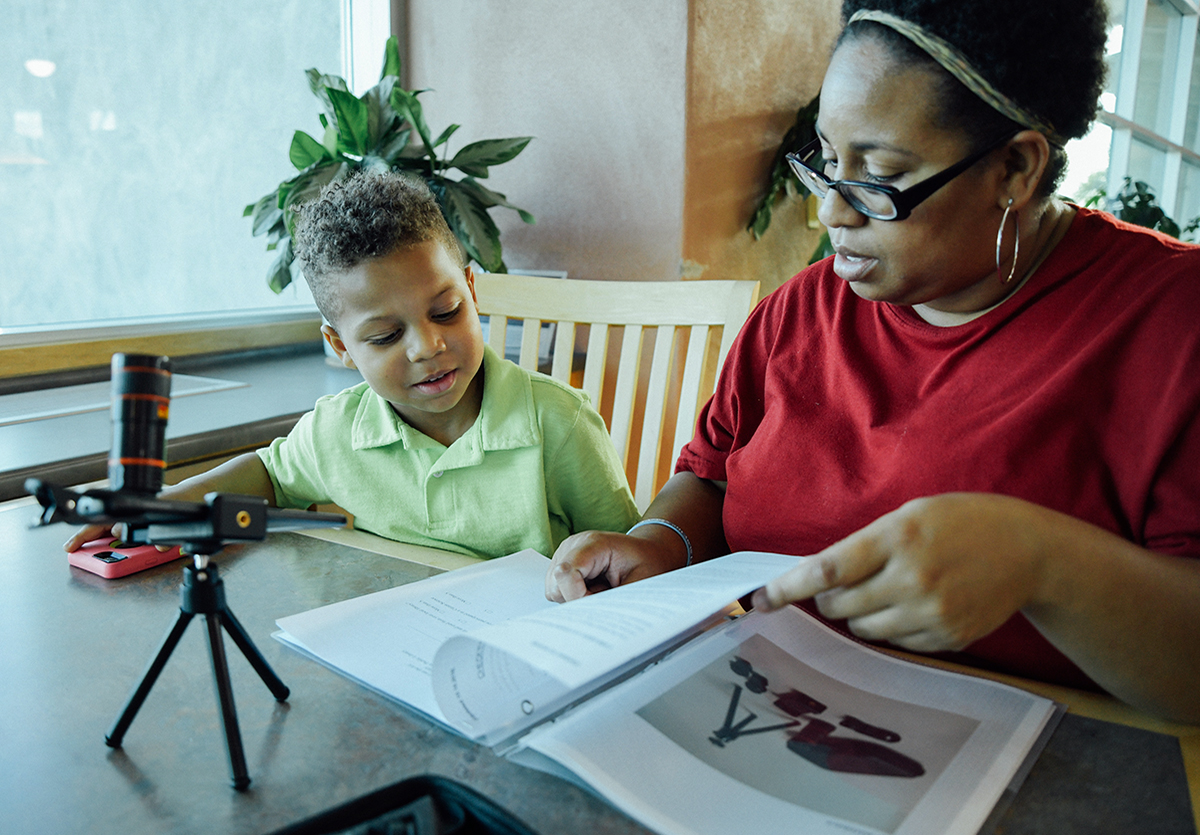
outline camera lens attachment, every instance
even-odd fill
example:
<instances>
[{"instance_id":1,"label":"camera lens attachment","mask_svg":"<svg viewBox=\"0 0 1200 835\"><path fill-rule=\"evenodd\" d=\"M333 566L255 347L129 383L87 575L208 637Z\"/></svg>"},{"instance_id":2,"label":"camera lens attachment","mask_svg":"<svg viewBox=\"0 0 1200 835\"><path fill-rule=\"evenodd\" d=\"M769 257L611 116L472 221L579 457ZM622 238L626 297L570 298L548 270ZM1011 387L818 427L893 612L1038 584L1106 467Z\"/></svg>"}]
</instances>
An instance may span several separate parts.
<instances>
[{"instance_id":1,"label":"camera lens attachment","mask_svg":"<svg viewBox=\"0 0 1200 835\"><path fill-rule=\"evenodd\" d=\"M109 489L153 495L160 491L165 467L165 434L169 414L171 375L169 357L118 353L112 356L111 411L113 438L108 464Z\"/></svg>"}]
</instances>

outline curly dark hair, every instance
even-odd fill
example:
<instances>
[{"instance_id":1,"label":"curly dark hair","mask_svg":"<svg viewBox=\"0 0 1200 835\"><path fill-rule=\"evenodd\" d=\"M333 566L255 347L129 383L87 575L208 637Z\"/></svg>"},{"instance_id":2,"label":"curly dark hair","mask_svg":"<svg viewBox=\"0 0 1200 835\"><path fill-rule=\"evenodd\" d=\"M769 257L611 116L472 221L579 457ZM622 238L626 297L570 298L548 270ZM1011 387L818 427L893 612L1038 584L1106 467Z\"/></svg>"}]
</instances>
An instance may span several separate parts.
<instances>
[{"instance_id":1,"label":"curly dark hair","mask_svg":"<svg viewBox=\"0 0 1200 835\"><path fill-rule=\"evenodd\" d=\"M1104 81L1107 6L1104 0L859 0L843 0L843 23L862 8L882 11L916 24L956 47L996 89L1054 126L1057 133L1064 138L1084 137L1096 117ZM859 21L844 28L837 42L866 35L880 40L902 64L927 64L938 71L941 78L939 126L963 131L978 149L1021 127L988 106L908 39L888 27L869 21ZM1046 198L1057 188L1066 170L1066 151L1052 145L1052 156L1039 188L1039 195Z\"/></svg>"},{"instance_id":2,"label":"curly dark hair","mask_svg":"<svg viewBox=\"0 0 1200 835\"><path fill-rule=\"evenodd\" d=\"M385 256L397 250L432 240L439 241L461 266L467 264L462 249L442 214L436 199L422 180L388 171L355 171L345 178L325 185L318 198L300 207L292 240L295 253L319 310L334 327L341 310L337 276L367 259Z\"/></svg>"}]
</instances>

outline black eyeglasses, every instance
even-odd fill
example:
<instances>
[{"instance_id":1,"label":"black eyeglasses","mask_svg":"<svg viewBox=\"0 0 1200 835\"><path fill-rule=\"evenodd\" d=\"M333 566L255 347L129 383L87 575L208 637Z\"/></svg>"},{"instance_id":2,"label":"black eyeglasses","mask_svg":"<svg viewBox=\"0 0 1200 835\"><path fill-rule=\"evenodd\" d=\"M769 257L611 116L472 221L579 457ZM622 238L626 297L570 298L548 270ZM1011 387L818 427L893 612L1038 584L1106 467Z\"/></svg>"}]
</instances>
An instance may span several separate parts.
<instances>
[{"instance_id":1,"label":"black eyeglasses","mask_svg":"<svg viewBox=\"0 0 1200 835\"><path fill-rule=\"evenodd\" d=\"M991 145L948 168L904 190L900 190L887 185L847 180L832 181L823 171L827 164L821 156L820 138L815 139L797 152L785 155L790 167L803 185L820 198L824 198L831 188L837 190L851 207L870 218L887 221L898 221L906 219L914 208L950 181L1011 139L1016 133L1010 133Z\"/></svg>"}]
</instances>

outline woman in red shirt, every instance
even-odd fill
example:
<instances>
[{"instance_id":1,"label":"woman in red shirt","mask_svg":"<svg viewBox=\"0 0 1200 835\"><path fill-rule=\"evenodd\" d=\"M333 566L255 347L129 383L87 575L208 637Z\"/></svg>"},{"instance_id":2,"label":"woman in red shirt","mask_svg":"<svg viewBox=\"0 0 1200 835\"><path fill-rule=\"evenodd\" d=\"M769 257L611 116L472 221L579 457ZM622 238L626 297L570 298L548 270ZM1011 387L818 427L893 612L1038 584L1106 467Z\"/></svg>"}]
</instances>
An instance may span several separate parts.
<instances>
[{"instance_id":1,"label":"woman in red shirt","mask_svg":"<svg viewBox=\"0 0 1200 835\"><path fill-rule=\"evenodd\" d=\"M898 0L845 0L846 23L823 82L817 141L790 159L798 176L815 194L837 255L806 270L764 301L742 331L677 469L634 532L578 534L561 545L547 578L547 596L560 601L735 550L754 549L813 556L754 595L756 608L801 602L860 637L1050 681L1100 688L1159 715L1200 723L1200 448L1200 250L1054 198L1065 167L1064 141L1087 133L1102 86L1106 7L1101 0L1014 0L1004 4Z\"/></svg>"}]
</instances>

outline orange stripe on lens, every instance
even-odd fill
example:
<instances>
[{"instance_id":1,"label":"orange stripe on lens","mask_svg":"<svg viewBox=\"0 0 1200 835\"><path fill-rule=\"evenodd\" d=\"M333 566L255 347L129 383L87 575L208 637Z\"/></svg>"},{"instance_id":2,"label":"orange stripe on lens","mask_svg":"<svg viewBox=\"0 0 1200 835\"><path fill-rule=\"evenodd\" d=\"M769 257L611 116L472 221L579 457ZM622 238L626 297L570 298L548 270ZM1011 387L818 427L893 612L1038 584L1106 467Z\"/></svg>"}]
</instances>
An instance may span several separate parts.
<instances>
[{"instance_id":1,"label":"orange stripe on lens","mask_svg":"<svg viewBox=\"0 0 1200 835\"><path fill-rule=\"evenodd\" d=\"M170 398L160 395L137 393L123 393L117 396L122 400L143 400L169 403Z\"/></svg>"},{"instance_id":2,"label":"orange stripe on lens","mask_svg":"<svg viewBox=\"0 0 1200 835\"><path fill-rule=\"evenodd\" d=\"M126 466L149 466L165 468L166 462L162 460L143 458L122 458L118 459L108 459L109 465L116 464Z\"/></svg>"}]
</instances>

